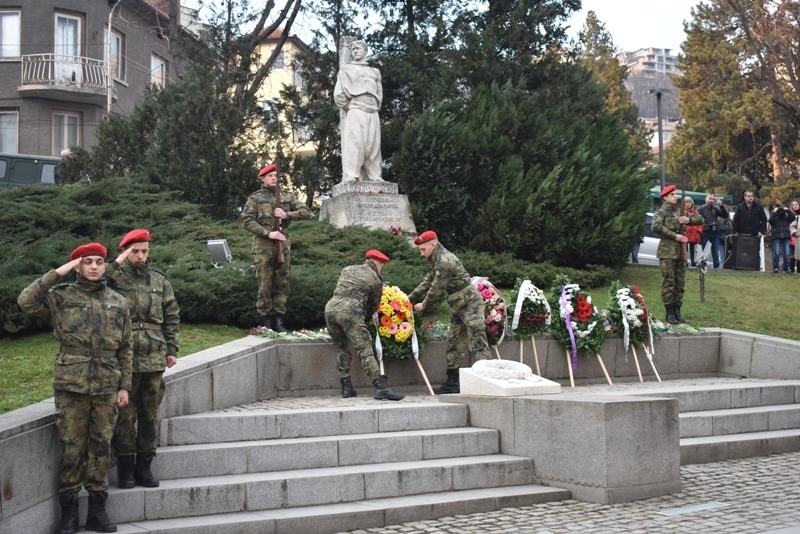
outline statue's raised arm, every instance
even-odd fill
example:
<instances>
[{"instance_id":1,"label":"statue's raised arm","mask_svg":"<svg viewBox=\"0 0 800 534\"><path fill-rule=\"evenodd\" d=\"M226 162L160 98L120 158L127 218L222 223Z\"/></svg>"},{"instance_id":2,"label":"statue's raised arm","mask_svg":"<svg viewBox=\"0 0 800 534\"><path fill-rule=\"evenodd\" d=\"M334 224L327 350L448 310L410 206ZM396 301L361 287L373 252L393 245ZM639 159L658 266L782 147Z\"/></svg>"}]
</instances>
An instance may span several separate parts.
<instances>
[{"instance_id":1,"label":"statue's raised arm","mask_svg":"<svg viewBox=\"0 0 800 534\"><path fill-rule=\"evenodd\" d=\"M364 180L381 181L381 136L379 116L378 112L382 103L382 87L380 71L366 63L367 47L365 41L355 40L348 45L352 61L344 64L340 67L334 92L334 101L342 112L341 131L341 145L343 174L342 181ZM347 55L346 50L342 50L343 56Z\"/></svg>"}]
</instances>

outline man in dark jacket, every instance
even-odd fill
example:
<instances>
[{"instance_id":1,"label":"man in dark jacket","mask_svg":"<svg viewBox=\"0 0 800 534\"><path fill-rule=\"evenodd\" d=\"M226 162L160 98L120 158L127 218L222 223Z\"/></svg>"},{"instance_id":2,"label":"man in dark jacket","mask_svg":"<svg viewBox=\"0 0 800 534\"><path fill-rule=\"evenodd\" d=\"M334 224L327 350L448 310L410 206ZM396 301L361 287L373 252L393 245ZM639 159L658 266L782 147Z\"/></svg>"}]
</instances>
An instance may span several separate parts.
<instances>
[{"instance_id":1,"label":"man in dark jacket","mask_svg":"<svg viewBox=\"0 0 800 534\"><path fill-rule=\"evenodd\" d=\"M732 229L734 234L752 237L763 238L766 233L767 217L763 209L755 200L755 194L753 190L749 189L744 192L744 200L738 205L733 218L732 225ZM759 254L756 262L760 265L761 259Z\"/></svg>"},{"instance_id":2,"label":"man in dark jacket","mask_svg":"<svg viewBox=\"0 0 800 534\"><path fill-rule=\"evenodd\" d=\"M17 301L24 312L37 316L51 318L54 334L61 346L54 367L53 380L56 428L62 447L59 475L59 500L61 507L59 534L72 534L78 530L78 493L82 486L90 493L86 529L102 532L115 532L118 527L108 519L105 507L107 497L107 477L111 441L118 409L128 405L132 371L131 324L127 302L123 296L107 287L105 275L107 249L99 243L89 243L78 247L71 253L71 261L46 273L23 290ZM73 283L58 284L60 280L74 270L77 274Z\"/></svg>"},{"instance_id":3,"label":"man in dark jacket","mask_svg":"<svg viewBox=\"0 0 800 534\"><path fill-rule=\"evenodd\" d=\"M701 247L704 251L707 243L711 242L711 251L713 263L713 267L716 269L720 267L722 260L722 237L719 228L718 221L718 217L729 218L729 214L721 200L717 200L714 194L708 194L705 200L705 204L698 209L698 213L703 216L704 220L703 230L701 236Z\"/></svg>"},{"instance_id":4,"label":"man in dark jacket","mask_svg":"<svg viewBox=\"0 0 800 534\"><path fill-rule=\"evenodd\" d=\"M778 274L779 270L780 257L783 256L783 272L789 274L789 245L791 234L789 226L795 218L794 213L780 202L780 200L775 200L773 207L772 212L768 221L771 229L772 236L773 258L773 272Z\"/></svg>"},{"instance_id":5,"label":"man in dark jacket","mask_svg":"<svg viewBox=\"0 0 800 534\"><path fill-rule=\"evenodd\" d=\"M353 387L350 375L351 350L358 354L363 368L372 381L375 388L373 398L380 400L402 400L405 395L388 388L387 377L380 374L380 370L372 348L372 338L366 326L366 321L371 320L381 301L383 282L379 276L384 264L390 260L386 255L377 250L369 250L366 254L364 264L346 267L342 270L334 291L325 308L325 318L327 327L338 353L337 365L342 387L342 398L356 397L357 393Z\"/></svg>"}]
</instances>

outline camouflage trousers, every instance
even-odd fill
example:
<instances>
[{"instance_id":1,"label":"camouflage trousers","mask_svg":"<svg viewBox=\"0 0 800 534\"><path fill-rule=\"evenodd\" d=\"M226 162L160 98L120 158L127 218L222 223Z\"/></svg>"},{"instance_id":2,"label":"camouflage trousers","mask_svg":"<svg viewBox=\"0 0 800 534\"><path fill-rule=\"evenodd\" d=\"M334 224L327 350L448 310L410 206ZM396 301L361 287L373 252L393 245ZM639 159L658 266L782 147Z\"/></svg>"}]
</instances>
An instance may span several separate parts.
<instances>
[{"instance_id":1,"label":"camouflage trousers","mask_svg":"<svg viewBox=\"0 0 800 534\"><path fill-rule=\"evenodd\" d=\"M662 300L665 305L682 305L682 300L685 289L686 261L677 259L660 259L660 266L663 279L661 294Z\"/></svg>"},{"instance_id":2,"label":"camouflage trousers","mask_svg":"<svg viewBox=\"0 0 800 534\"><path fill-rule=\"evenodd\" d=\"M254 253L255 276L257 280L258 292L256 307L261 316L277 315L284 315L286 311L286 305L290 291L289 273L290 269L290 250L288 239L284 244L285 263L277 264L275 253Z\"/></svg>"},{"instance_id":3,"label":"camouflage trousers","mask_svg":"<svg viewBox=\"0 0 800 534\"><path fill-rule=\"evenodd\" d=\"M351 355L353 351L359 356L364 370L370 380L374 380L380 376L380 369L373 351L373 339L366 326L364 318L362 313L354 313L346 309L346 311L326 311L325 316L328 331L337 350L337 368L340 378L350 377L350 369Z\"/></svg>"},{"instance_id":4,"label":"camouflage trousers","mask_svg":"<svg viewBox=\"0 0 800 534\"><path fill-rule=\"evenodd\" d=\"M460 367L465 356L472 356L475 361L491 358L485 327L484 305L480 295L472 288L468 288L474 290L474 297L471 292L464 293L459 307L455 307L456 302L451 298L447 299L452 311L446 350L447 369L455 369Z\"/></svg>"},{"instance_id":5,"label":"camouflage trousers","mask_svg":"<svg viewBox=\"0 0 800 534\"><path fill-rule=\"evenodd\" d=\"M112 441L116 456L131 455L142 452L152 452L156 451L158 433L157 428L159 407L164 395L165 387L163 379L163 372L132 373L132 387L129 398L129 404L125 407L120 409Z\"/></svg>"},{"instance_id":6,"label":"camouflage trousers","mask_svg":"<svg viewBox=\"0 0 800 534\"><path fill-rule=\"evenodd\" d=\"M56 390L54 392L56 426L62 447L62 453L59 471L59 493L76 494L83 485L89 492L106 491L108 483L107 478L110 454L110 444L117 415L116 394L93 395Z\"/></svg>"}]
</instances>

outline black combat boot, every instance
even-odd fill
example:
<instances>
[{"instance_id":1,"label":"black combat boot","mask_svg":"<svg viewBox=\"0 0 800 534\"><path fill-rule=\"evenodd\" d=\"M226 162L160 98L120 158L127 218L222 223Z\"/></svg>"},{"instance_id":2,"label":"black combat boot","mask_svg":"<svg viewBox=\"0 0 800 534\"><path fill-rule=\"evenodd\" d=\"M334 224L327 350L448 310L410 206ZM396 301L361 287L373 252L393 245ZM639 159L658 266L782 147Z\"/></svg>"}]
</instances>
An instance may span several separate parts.
<instances>
[{"instance_id":1,"label":"black combat boot","mask_svg":"<svg viewBox=\"0 0 800 534\"><path fill-rule=\"evenodd\" d=\"M99 532L116 532L117 528L116 524L112 523L109 519L106 512L105 505L108 496L108 492L90 492L88 499L88 510L86 524L85 526L86 530L91 530Z\"/></svg>"},{"instance_id":2,"label":"black combat boot","mask_svg":"<svg viewBox=\"0 0 800 534\"><path fill-rule=\"evenodd\" d=\"M674 306L671 304L666 304L665 307L667 315L666 319L669 324L678 324L678 320L675 316L674 310Z\"/></svg>"},{"instance_id":3,"label":"black combat boot","mask_svg":"<svg viewBox=\"0 0 800 534\"><path fill-rule=\"evenodd\" d=\"M136 455L136 462L134 472L135 481L139 486L148 487L159 487L159 481L155 479L151 472L150 468L152 460L155 456L155 452L143 452Z\"/></svg>"},{"instance_id":4,"label":"black combat boot","mask_svg":"<svg viewBox=\"0 0 800 534\"><path fill-rule=\"evenodd\" d=\"M342 390L342 398L348 398L357 397L357 391L352 387L351 377L347 377L345 378L341 378Z\"/></svg>"},{"instance_id":5,"label":"black combat boot","mask_svg":"<svg viewBox=\"0 0 800 534\"><path fill-rule=\"evenodd\" d=\"M269 329L272 329L272 317L268 315L264 315L266 316L262 316L261 325Z\"/></svg>"},{"instance_id":6,"label":"black combat boot","mask_svg":"<svg viewBox=\"0 0 800 534\"><path fill-rule=\"evenodd\" d=\"M57 534L75 534L78 530L78 503L77 494L61 493L63 494L59 494L59 501L61 508L61 520Z\"/></svg>"},{"instance_id":7,"label":"black combat boot","mask_svg":"<svg viewBox=\"0 0 800 534\"><path fill-rule=\"evenodd\" d=\"M387 385L387 377L382 375L372 381L375 388L373 395L373 398L379 400L388 400L397 401L402 400L405 396L405 394L394 391Z\"/></svg>"},{"instance_id":8,"label":"black combat boot","mask_svg":"<svg viewBox=\"0 0 800 534\"><path fill-rule=\"evenodd\" d=\"M681 314L681 305L679 304L674 304L673 306L674 314L675 318L678 323L686 323L687 321Z\"/></svg>"},{"instance_id":9,"label":"black combat boot","mask_svg":"<svg viewBox=\"0 0 800 534\"><path fill-rule=\"evenodd\" d=\"M285 333L288 332L284 324L282 315L274 315L272 322L272 329L277 332Z\"/></svg>"},{"instance_id":10,"label":"black combat boot","mask_svg":"<svg viewBox=\"0 0 800 534\"><path fill-rule=\"evenodd\" d=\"M440 387L435 390L435 394L445 394L460 393L460 387L459 368L453 369L447 369L447 379L445 383Z\"/></svg>"},{"instance_id":11,"label":"black combat boot","mask_svg":"<svg viewBox=\"0 0 800 534\"><path fill-rule=\"evenodd\" d=\"M134 488L136 484L134 476L135 455L122 455L117 458L118 487L124 489Z\"/></svg>"}]
</instances>

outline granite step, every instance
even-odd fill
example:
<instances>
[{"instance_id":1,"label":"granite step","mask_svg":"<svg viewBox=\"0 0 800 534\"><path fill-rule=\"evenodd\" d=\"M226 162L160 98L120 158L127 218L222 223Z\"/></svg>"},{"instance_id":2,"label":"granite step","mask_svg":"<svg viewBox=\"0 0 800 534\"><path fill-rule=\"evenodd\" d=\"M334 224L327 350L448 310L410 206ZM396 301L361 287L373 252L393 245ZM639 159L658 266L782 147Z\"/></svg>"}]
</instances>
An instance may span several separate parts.
<instances>
[{"instance_id":1,"label":"granite step","mask_svg":"<svg viewBox=\"0 0 800 534\"><path fill-rule=\"evenodd\" d=\"M757 432L750 432L698 437L680 438L680 447L681 465L715 462L784 453L800 451L800 428Z\"/></svg>"},{"instance_id":2,"label":"granite step","mask_svg":"<svg viewBox=\"0 0 800 534\"><path fill-rule=\"evenodd\" d=\"M719 410L709 410L680 413L680 436L684 438L781 430L800 428L800 404L780 404L782 405L758 406Z\"/></svg>"},{"instance_id":3,"label":"granite step","mask_svg":"<svg viewBox=\"0 0 800 534\"><path fill-rule=\"evenodd\" d=\"M135 521L118 524L118 534L218 534L222 532L234 532L238 534L329 534L356 529L378 528L413 521L424 521L446 516L495 511L504 508L524 506L548 502L567 500L571 497L569 490L528 484L504 487L473 489L363 500L345 503L261 511L243 511L211 515L207 514L184 518Z\"/></svg>"},{"instance_id":4,"label":"granite step","mask_svg":"<svg viewBox=\"0 0 800 534\"><path fill-rule=\"evenodd\" d=\"M155 476L161 480L301 469L322 468L395 461L411 461L464 456L474 456L499 453L499 434L498 430L467 427L369 433L309 438L281 439L169 446L160 448L152 465ZM116 471L110 473L113 483L116 479Z\"/></svg>"},{"instance_id":5,"label":"granite step","mask_svg":"<svg viewBox=\"0 0 800 534\"><path fill-rule=\"evenodd\" d=\"M163 480L158 488L109 489L110 495L107 506L110 516L120 523L247 511L257 511L325 505L444 492L534 484L532 459L499 454L435 459L406 462L394 462L325 468L237 474L208 477Z\"/></svg>"}]
</instances>

